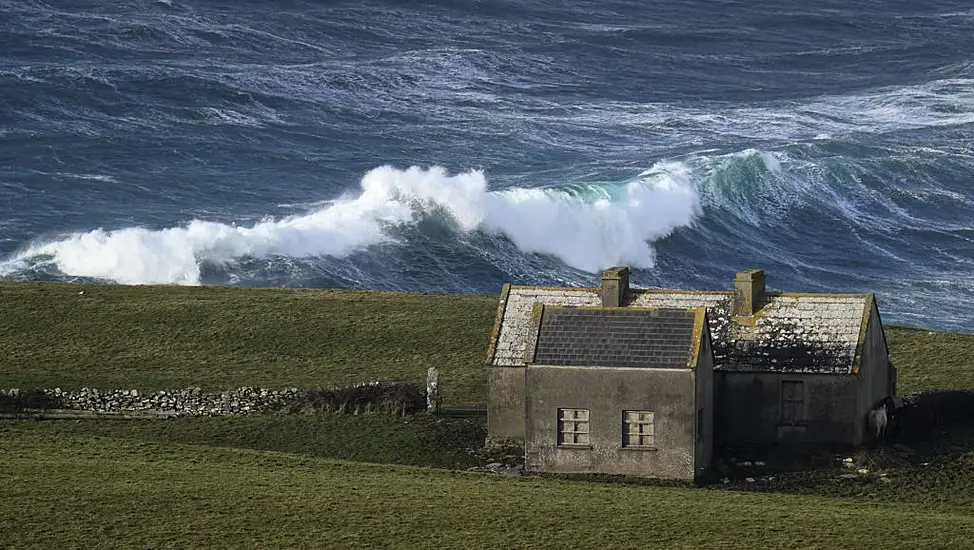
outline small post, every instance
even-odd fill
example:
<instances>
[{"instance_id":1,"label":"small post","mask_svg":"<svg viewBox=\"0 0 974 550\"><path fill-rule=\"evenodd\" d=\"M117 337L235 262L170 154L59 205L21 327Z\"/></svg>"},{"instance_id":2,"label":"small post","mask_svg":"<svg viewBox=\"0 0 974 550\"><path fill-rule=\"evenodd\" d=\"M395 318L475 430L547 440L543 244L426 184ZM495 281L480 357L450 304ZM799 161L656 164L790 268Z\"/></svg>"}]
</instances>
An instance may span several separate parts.
<instances>
[{"instance_id":1,"label":"small post","mask_svg":"<svg viewBox=\"0 0 974 550\"><path fill-rule=\"evenodd\" d=\"M427 405L428 412L438 412L440 403L439 384L439 376L438 369L431 367L428 370L426 391Z\"/></svg>"}]
</instances>

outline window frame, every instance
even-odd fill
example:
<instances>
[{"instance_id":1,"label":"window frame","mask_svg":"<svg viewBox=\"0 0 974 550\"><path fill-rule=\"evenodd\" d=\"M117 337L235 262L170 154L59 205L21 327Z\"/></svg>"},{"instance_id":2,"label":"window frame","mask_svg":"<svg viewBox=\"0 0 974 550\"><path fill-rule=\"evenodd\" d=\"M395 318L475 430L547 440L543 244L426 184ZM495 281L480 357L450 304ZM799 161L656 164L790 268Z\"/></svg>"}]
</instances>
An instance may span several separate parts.
<instances>
[{"instance_id":1,"label":"window frame","mask_svg":"<svg viewBox=\"0 0 974 550\"><path fill-rule=\"evenodd\" d=\"M622 413L622 443L621 447L624 449L643 450L656 450L655 412L647 410L624 410ZM644 428L649 427L648 433ZM635 442L631 439L635 436ZM632 427L636 428L635 432Z\"/></svg>"},{"instance_id":2,"label":"window frame","mask_svg":"<svg viewBox=\"0 0 974 550\"><path fill-rule=\"evenodd\" d=\"M557 446L572 448L591 448L591 409L573 408L558 408L556 417L557 427Z\"/></svg>"}]
</instances>

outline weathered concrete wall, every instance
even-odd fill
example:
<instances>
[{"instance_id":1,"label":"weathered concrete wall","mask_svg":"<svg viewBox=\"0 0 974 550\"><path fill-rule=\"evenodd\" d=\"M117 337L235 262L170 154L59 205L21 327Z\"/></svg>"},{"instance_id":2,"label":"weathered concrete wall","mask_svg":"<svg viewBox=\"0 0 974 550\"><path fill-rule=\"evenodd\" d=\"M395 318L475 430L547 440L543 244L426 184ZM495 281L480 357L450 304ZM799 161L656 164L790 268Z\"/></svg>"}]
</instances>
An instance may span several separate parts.
<instances>
[{"instance_id":1,"label":"weathered concrete wall","mask_svg":"<svg viewBox=\"0 0 974 550\"><path fill-rule=\"evenodd\" d=\"M530 399L526 408L527 437L525 443L525 470L570 473L605 473L690 479L694 477L695 426L694 387L693 371L686 369L629 369L533 366L527 368L525 383ZM559 447L557 443L558 421L557 408L580 408L590 410L590 432L591 448L582 449ZM656 450L622 448L623 414L625 410L654 412Z\"/></svg>"},{"instance_id":2,"label":"weathered concrete wall","mask_svg":"<svg viewBox=\"0 0 974 550\"><path fill-rule=\"evenodd\" d=\"M695 470L698 475L703 473L711 465L714 441L714 429L713 425L715 412L714 387L713 380L715 375L713 367L712 344L710 340L709 333L705 331L705 337L702 338L698 361L696 368L693 374L696 388L695 403L697 414L702 414L702 421L695 427L696 441L694 457L695 461Z\"/></svg>"},{"instance_id":3,"label":"weathered concrete wall","mask_svg":"<svg viewBox=\"0 0 974 550\"><path fill-rule=\"evenodd\" d=\"M857 410L857 390L859 379L854 375L828 375L728 372L716 371L716 410L721 412L717 416L717 444L750 444L783 441L806 443L825 443L829 442L855 444L861 442ZM781 381L802 381L804 386L803 421L792 425L782 421Z\"/></svg>"},{"instance_id":4,"label":"weathered concrete wall","mask_svg":"<svg viewBox=\"0 0 974 550\"><path fill-rule=\"evenodd\" d=\"M492 447L508 445L519 445L523 444L525 433L525 367L488 367L488 425L487 446Z\"/></svg>"},{"instance_id":5,"label":"weathered concrete wall","mask_svg":"<svg viewBox=\"0 0 974 550\"><path fill-rule=\"evenodd\" d=\"M877 308L873 306L870 311L868 326L863 347L859 372L859 381L860 389L858 403L858 422L863 441L870 441L875 437L869 434L868 421L868 413L885 398L892 394L892 381L885 338Z\"/></svg>"}]
</instances>

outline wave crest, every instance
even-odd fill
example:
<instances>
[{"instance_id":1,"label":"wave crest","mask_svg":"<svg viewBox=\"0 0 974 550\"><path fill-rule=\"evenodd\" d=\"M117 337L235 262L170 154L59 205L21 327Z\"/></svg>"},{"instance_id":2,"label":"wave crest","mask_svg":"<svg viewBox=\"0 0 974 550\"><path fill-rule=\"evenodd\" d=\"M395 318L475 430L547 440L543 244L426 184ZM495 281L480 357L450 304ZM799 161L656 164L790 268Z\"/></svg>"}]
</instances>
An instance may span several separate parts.
<instances>
[{"instance_id":1,"label":"wave crest","mask_svg":"<svg viewBox=\"0 0 974 550\"><path fill-rule=\"evenodd\" d=\"M654 266L654 252L650 243L693 221L701 209L686 167L678 163L658 164L631 182L587 185L576 189L545 188L516 188L488 192L486 176L479 170L450 176L443 167L398 169L387 165L371 170L362 178L358 195L342 197L308 213L276 220L268 218L248 227L194 219L185 226L155 230L133 227L109 231L98 229L31 246L0 264L0 276L46 264L69 276L97 278L127 284L200 284L202 264L225 265L244 258L345 256L373 245L394 240L388 228L415 224L430 213L445 213L460 234L478 231L503 235L524 252L552 255L574 268L592 272L619 262L646 268Z\"/></svg>"}]
</instances>

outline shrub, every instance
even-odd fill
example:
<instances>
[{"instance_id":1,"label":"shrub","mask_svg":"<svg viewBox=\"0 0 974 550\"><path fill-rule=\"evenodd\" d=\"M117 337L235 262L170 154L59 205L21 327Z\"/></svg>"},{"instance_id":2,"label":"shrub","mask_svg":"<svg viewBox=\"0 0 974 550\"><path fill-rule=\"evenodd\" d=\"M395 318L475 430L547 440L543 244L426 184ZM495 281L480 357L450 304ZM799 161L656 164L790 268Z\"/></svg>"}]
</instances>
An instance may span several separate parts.
<instances>
[{"instance_id":1,"label":"shrub","mask_svg":"<svg viewBox=\"0 0 974 550\"><path fill-rule=\"evenodd\" d=\"M16 389L9 390L5 392L0 391L0 413L16 413L24 411L26 409L54 409L62 407L61 399L51 392L37 388L33 388L23 391Z\"/></svg>"},{"instance_id":2,"label":"shrub","mask_svg":"<svg viewBox=\"0 0 974 550\"><path fill-rule=\"evenodd\" d=\"M313 414L323 412L332 412L358 414L369 412L404 415L425 409L425 393L417 386L401 382L373 382L354 386L299 390L293 400L285 406L283 412L290 414Z\"/></svg>"}]
</instances>

